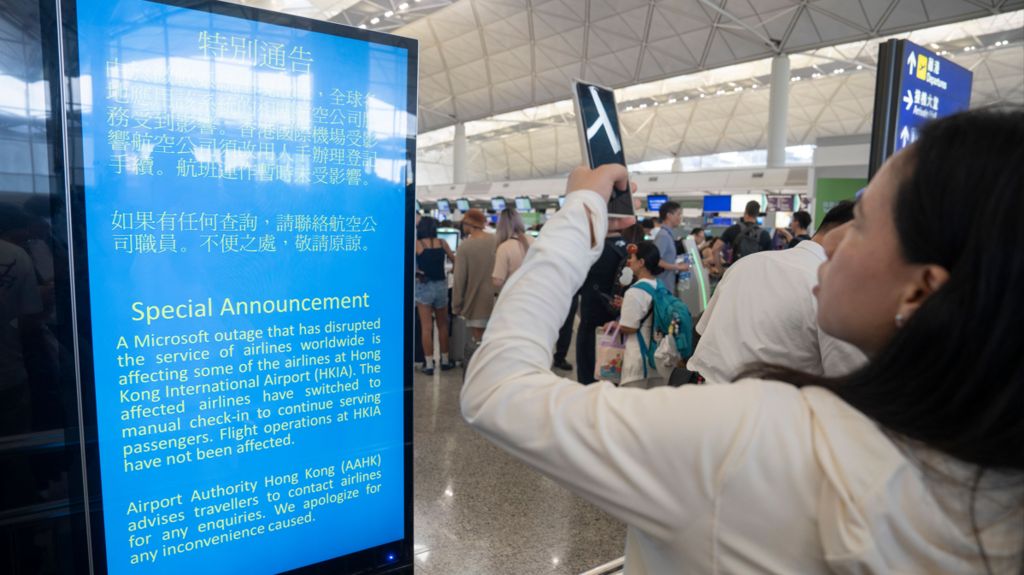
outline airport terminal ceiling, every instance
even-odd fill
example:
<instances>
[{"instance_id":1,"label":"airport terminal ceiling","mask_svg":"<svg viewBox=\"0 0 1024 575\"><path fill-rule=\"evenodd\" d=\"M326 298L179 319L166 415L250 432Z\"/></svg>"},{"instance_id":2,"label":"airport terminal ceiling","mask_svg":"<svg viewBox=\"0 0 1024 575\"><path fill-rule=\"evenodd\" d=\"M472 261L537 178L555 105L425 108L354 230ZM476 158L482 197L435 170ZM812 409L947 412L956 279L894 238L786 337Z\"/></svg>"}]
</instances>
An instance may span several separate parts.
<instances>
[{"instance_id":1,"label":"airport terminal ceiling","mask_svg":"<svg viewBox=\"0 0 1024 575\"><path fill-rule=\"evenodd\" d=\"M239 0L248 4L414 37L420 41L419 185L451 182L453 124L466 121L470 140L467 182L546 177L564 173L580 160L568 84L575 77L618 88L628 162L765 148L770 57L778 53L790 54L794 82L791 86L788 145L812 144L820 137L869 133L877 44L890 35L905 35L943 51L976 73L972 105L1024 100L1024 0L419 0Z\"/></svg>"},{"instance_id":2,"label":"airport terminal ceiling","mask_svg":"<svg viewBox=\"0 0 1024 575\"><path fill-rule=\"evenodd\" d=\"M778 53L794 53L1016 10L1024 6L1023 0L476 0L443 1L431 0L250 0L245 3L377 29L419 39L421 50L420 132L569 98L569 80L578 77L615 88L766 58Z\"/></svg>"}]
</instances>

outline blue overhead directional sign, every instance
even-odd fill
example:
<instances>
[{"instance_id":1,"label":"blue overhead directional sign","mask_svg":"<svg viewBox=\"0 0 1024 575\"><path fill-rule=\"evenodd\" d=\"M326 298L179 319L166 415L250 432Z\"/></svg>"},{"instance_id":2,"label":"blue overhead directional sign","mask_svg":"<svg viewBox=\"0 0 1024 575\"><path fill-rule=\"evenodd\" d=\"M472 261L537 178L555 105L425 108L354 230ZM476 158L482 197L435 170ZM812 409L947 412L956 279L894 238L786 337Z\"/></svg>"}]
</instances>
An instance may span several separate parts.
<instances>
[{"instance_id":1,"label":"blue overhead directional sign","mask_svg":"<svg viewBox=\"0 0 1024 575\"><path fill-rule=\"evenodd\" d=\"M950 115L968 109L970 101L973 73L947 59L908 41L904 41L902 53L898 61L902 67L896 92L899 99L892 151L898 151L916 140L921 126L929 120Z\"/></svg>"}]
</instances>

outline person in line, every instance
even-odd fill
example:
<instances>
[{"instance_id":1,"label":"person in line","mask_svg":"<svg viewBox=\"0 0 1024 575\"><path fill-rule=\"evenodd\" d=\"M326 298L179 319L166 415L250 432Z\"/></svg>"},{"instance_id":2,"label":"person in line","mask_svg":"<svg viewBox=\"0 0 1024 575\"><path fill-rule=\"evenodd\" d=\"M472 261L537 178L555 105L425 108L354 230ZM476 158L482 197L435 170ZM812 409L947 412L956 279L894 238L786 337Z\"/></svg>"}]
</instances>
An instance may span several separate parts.
<instances>
[{"instance_id":1,"label":"person in line","mask_svg":"<svg viewBox=\"0 0 1024 575\"><path fill-rule=\"evenodd\" d=\"M644 239L653 239L657 233L658 229L659 228L655 226L657 218L645 218L639 223L642 229L645 237Z\"/></svg>"},{"instance_id":2,"label":"person in line","mask_svg":"<svg viewBox=\"0 0 1024 575\"><path fill-rule=\"evenodd\" d=\"M694 240L697 246L698 250L702 250L706 241L706 234L703 228L699 227L694 227L691 231L690 235Z\"/></svg>"},{"instance_id":3,"label":"person in line","mask_svg":"<svg viewBox=\"0 0 1024 575\"><path fill-rule=\"evenodd\" d=\"M702 264L705 270L712 271L711 269L714 263L714 259L712 254L711 247L713 240L708 238L706 231L700 227L694 227L690 235L693 239L697 247L697 251L701 258Z\"/></svg>"},{"instance_id":4,"label":"person in line","mask_svg":"<svg viewBox=\"0 0 1024 575\"><path fill-rule=\"evenodd\" d=\"M470 349L466 356L467 360L481 340L495 303L495 292L492 278L495 264L497 244L495 236L484 231L486 227L486 218L481 210L473 208L466 212L461 223L464 232L468 235L461 243L457 253L454 271L452 311L465 319L471 336Z\"/></svg>"},{"instance_id":5,"label":"person in line","mask_svg":"<svg viewBox=\"0 0 1024 575\"><path fill-rule=\"evenodd\" d=\"M709 383L729 383L748 366L785 360L788 365L807 373L832 377L846 375L864 364L866 356L854 347L823 332L817 323L817 306L812 290L817 283L817 270L826 259L825 242L835 234L837 241L846 231L842 226L853 219L854 204L846 200L829 211L811 240L799 243L792 249L760 252L741 259L728 269L696 326L701 338L687 365L688 370L699 373Z\"/></svg>"},{"instance_id":6,"label":"person in line","mask_svg":"<svg viewBox=\"0 0 1024 575\"><path fill-rule=\"evenodd\" d=\"M846 234L819 270L818 319L826 333L855 345L871 359L860 370L836 379L775 367L760 368L756 377L727 385L695 385L642 390L616 387L606 382L582 386L554 375L546 362L568 299L600 252L608 222L606 203L613 187L626 186L626 167L577 168L569 177L565 207L547 223L545 233L499 303L484 341L469 369L460 400L463 416L485 437L627 524L625 571L631 575L675 573L867 573L1018 574L1024 567L1024 364L1018 331L1024 322L1024 234L1019 214L1024 213L1024 108L1019 106L955 114L926 124L917 141L888 160L870 182ZM964 222L959 234L949 234L950 221Z\"/></svg>"},{"instance_id":7,"label":"person in line","mask_svg":"<svg viewBox=\"0 0 1024 575\"><path fill-rule=\"evenodd\" d=\"M507 280L521 265L530 246L533 242L533 237L527 234L521 217L514 207L510 206L499 212L499 218L496 230L496 240L498 245L494 270L492 278L496 290L500 292L501 288ZM571 342L573 322L576 309L575 295L569 315L560 332L553 360L553 367L570 371L574 368L565 358Z\"/></svg>"},{"instance_id":8,"label":"person in line","mask_svg":"<svg viewBox=\"0 0 1024 575\"><path fill-rule=\"evenodd\" d=\"M577 331L576 359L577 381L583 384L589 384L597 381L594 376L596 361L596 329L616 319L618 315L618 308L614 306L618 276L628 255L627 250L628 241L619 230L608 231L603 244L601 255L588 271L582 286L579 291L579 325ZM642 228L636 232L642 237L643 233Z\"/></svg>"},{"instance_id":9,"label":"person in line","mask_svg":"<svg viewBox=\"0 0 1024 575\"><path fill-rule=\"evenodd\" d=\"M449 361L449 339L448 290L445 260L455 261L455 256L445 240L437 237L438 224L435 218L427 216L420 219L417 225L416 258L416 266L415 299L420 320L422 346L424 355L423 374L434 375L434 355L433 338L434 320L436 319L441 356L440 368L443 372L455 366Z\"/></svg>"},{"instance_id":10,"label":"person in line","mask_svg":"<svg viewBox=\"0 0 1024 575\"><path fill-rule=\"evenodd\" d=\"M792 248L803 241L811 239L810 230L812 219L810 214L805 211L801 210L794 213L790 225L790 229L780 228L777 230L786 243L786 248Z\"/></svg>"},{"instance_id":11,"label":"person in line","mask_svg":"<svg viewBox=\"0 0 1024 575\"><path fill-rule=\"evenodd\" d=\"M761 228L757 220L760 213L760 204L756 201L751 201L746 204L742 220L726 229L712 247L712 251L716 258L716 267L724 269L745 256L762 251L772 250L772 241L769 232Z\"/></svg>"},{"instance_id":12,"label":"person in line","mask_svg":"<svg viewBox=\"0 0 1024 575\"><path fill-rule=\"evenodd\" d=\"M507 207L500 212L495 237L497 246L494 269L492 275L492 281L496 291L500 291L502 287L509 277L519 269L533 240L531 236L527 234L521 217L514 207Z\"/></svg>"},{"instance_id":13,"label":"person in line","mask_svg":"<svg viewBox=\"0 0 1024 575\"><path fill-rule=\"evenodd\" d=\"M708 234L708 232L702 228L695 228L693 233L696 234L699 230L702 241L698 242L698 250L704 267L712 281L712 285L716 285L724 273L724 269L718 267L721 258L716 256L715 247L719 253L722 245L715 237Z\"/></svg>"},{"instance_id":14,"label":"person in line","mask_svg":"<svg viewBox=\"0 0 1024 575\"><path fill-rule=\"evenodd\" d=\"M664 385L664 381L652 367L644 368L645 362L637 336L638 332L648 340L647 345L653 345L650 339L651 327L653 323L652 296L636 286L640 283L645 283L656 289L659 281L656 274L661 273L659 249L651 242L644 241L629 246L627 264L635 279L634 284L627 289L621 299L621 312L618 326L621 333L626 337L626 341L620 385L626 387L650 388Z\"/></svg>"},{"instance_id":15,"label":"person in line","mask_svg":"<svg viewBox=\"0 0 1024 575\"><path fill-rule=\"evenodd\" d=\"M553 356L552 367L563 371L571 371L575 368L567 359L572 339L579 302L579 293L573 295L570 304L570 310L559 332Z\"/></svg>"},{"instance_id":16,"label":"person in line","mask_svg":"<svg viewBox=\"0 0 1024 575\"><path fill-rule=\"evenodd\" d=\"M659 209L659 215L662 225L653 237L653 241L659 252L660 257L659 266L661 270L657 278L666 286L671 294L676 295L676 281L679 272L689 271L689 266L684 263L677 263L676 259L678 255L675 239L672 230L680 225L682 220L682 207L674 201L666 201Z\"/></svg>"}]
</instances>

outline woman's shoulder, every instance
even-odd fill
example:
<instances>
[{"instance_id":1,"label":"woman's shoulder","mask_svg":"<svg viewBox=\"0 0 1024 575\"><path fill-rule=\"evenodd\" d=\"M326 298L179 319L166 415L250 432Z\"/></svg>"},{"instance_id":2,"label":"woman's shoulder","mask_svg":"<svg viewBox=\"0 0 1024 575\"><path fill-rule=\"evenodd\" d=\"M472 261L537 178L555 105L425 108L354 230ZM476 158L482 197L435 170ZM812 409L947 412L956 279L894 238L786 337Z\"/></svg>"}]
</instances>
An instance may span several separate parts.
<instances>
[{"instance_id":1,"label":"woman's shoulder","mask_svg":"<svg viewBox=\"0 0 1024 575\"><path fill-rule=\"evenodd\" d=\"M842 416L870 422L863 414L831 391L825 388L817 386L809 386L799 387L787 382L775 380L755 378L742 378L730 384L713 384L709 387L730 387L736 389L739 394L754 394L768 400L774 404L790 404L802 406L811 412L819 412L834 417Z\"/></svg>"},{"instance_id":2,"label":"woman's shoulder","mask_svg":"<svg viewBox=\"0 0 1024 575\"><path fill-rule=\"evenodd\" d=\"M496 246L496 239L492 234L487 234L476 238L470 237L465 239L459 247L468 248L471 253L485 253L490 251L492 254Z\"/></svg>"},{"instance_id":3,"label":"woman's shoulder","mask_svg":"<svg viewBox=\"0 0 1024 575\"><path fill-rule=\"evenodd\" d=\"M653 288L657 288L657 279L638 279L630 288L626 290L626 294L643 295L649 295L645 290L639 287L641 283L649 286Z\"/></svg>"},{"instance_id":4,"label":"woman's shoulder","mask_svg":"<svg viewBox=\"0 0 1024 575\"><path fill-rule=\"evenodd\" d=\"M759 397L761 414L767 427L811 438L817 458L821 461L837 458L844 469L849 462L860 461L862 466L872 472L855 474L864 485L860 489L866 493L882 477L890 475L907 464L906 455L887 433L874 421L832 391L818 386L797 387L786 382L756 379L743 379L727 386L737 388L738 393L755 394ZM792 425L798 421L804 422L798 426Z\"/></svg>"}]
</instances>

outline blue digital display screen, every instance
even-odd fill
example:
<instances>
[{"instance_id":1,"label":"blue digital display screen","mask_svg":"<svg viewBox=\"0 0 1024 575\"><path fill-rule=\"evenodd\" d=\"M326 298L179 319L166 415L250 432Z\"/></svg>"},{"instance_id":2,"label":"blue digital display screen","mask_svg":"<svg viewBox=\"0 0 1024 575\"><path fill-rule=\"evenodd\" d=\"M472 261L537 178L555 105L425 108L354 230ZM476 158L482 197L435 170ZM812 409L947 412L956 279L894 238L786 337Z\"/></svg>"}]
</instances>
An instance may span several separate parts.
<instances>
[{"instance_id":1,"label":"blue digital display screen","mask_svg":"<svg viewBox=\"0 0 1024 575\"><path fill-rule=\"evenodd\" d=\"M731 196L721 195L709 195L703 197L703 212L731 212Z\"/></svg>"},{"instance_id":2,"label":"blue digital display screen","mask_svg":"<svg viewBox=\"0 0 1024 575\"><path fill-rule=\"evenodd\" d=\"M917 140L920 128L930 120L969 109L973 76L972 72L922 47L904 40L902 54L898 61L902 68L897 95L899 99L894 136L895 140L893 150L898 151Z\"/></svg>"},{"instance_id":3,"label":"blue digital display screen","mask_svg":"<svg viewBox=\"0 0 1024 575\"><path fill-rule=\"evenodd\" d=\"M339 26L303 29L141 0L79 0L76 5L88 294L106 568L111 575L279 573L406 539L405 350L407 267L394 258L408 253L411 214L394 207L408 205L415 94L410 82L410 48L363 40ZM390 550L379 561L395 561Z\"/></svg>"},{"instance_id":4,"label":"blue digital display screen","mask_svg":"<svg viewBox=\"0 0 1024 575\"><path fill-rule=\"evenodd\" d=\"M647 195L647 210L653 212L658 212L662 205L668 201L667 195Z\"/></svg>"}]
</instances>

